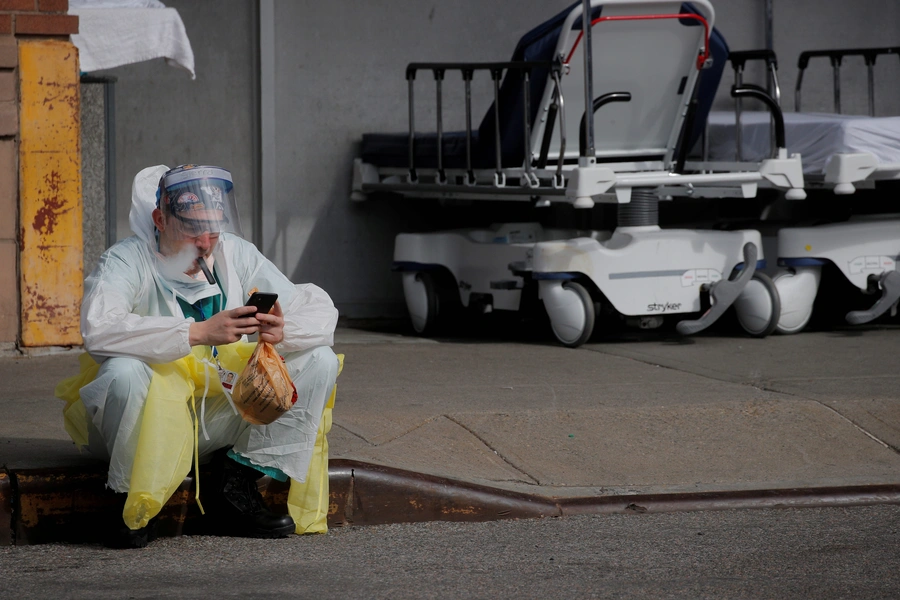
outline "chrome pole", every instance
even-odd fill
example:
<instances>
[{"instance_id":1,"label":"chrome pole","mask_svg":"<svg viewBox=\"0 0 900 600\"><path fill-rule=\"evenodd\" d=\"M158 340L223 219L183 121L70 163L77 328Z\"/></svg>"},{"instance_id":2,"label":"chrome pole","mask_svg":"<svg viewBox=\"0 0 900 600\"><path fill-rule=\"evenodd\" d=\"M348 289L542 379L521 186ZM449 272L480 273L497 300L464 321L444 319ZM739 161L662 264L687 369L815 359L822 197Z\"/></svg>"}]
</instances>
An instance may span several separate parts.
<instances>
[{"instance_id":1,"label":"chrome pole","mask_svg":"<svg viewBox=\"0 0 900 600\"><path fill-rule=\"evenodd\" d=\"M842 114L841 105L840 64L840 57L832 61L833 69L834 106L834 111L838 114Z\"/></svg>"},{"instance_id":2,"label":"chrome pole","mask_svg":"<svg viewBox=\"0 0 900 600\"><path fill-rule=\"evenodd\" d=\"M596 156L594 141L594 127L592 77L592 58L591 11L590 0L583 0L583 14L582 21L584 44L584 62L585 110L587 135L586 139L585 156L593 158Z\"/></svg>"},{"instance_id":3,"label":"chrome pole","mask_svg":"<svg viewBox=\"0 0 900 600\"><path fill-rule=\"evenodd\" d=\"M869 116L874 117L875 115L875 100L874 77L874 62L867 65L868 85Z\"/></svg>"}]
</instances>

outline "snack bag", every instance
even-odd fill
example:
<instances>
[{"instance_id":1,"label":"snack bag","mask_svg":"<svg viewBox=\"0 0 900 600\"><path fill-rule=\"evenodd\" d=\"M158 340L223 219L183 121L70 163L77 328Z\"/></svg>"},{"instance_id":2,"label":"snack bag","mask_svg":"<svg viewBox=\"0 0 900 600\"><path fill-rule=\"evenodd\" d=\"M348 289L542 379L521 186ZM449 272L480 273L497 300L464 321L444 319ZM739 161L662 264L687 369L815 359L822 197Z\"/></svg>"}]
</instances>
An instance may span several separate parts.
<instances>
[{"instance_id":1,"label":"snack bag","mask_svg":"<svg viewBox=\"0 0 900 600\"><path fill-rule=\"evenodd\" d=\"M246 366L237 379L232 391L232 400L243 418L250 423L263 425L271 423L291 408L297 399L297 393L283 360L272 344L260 340Z\"/></svg>"}]
</instances>

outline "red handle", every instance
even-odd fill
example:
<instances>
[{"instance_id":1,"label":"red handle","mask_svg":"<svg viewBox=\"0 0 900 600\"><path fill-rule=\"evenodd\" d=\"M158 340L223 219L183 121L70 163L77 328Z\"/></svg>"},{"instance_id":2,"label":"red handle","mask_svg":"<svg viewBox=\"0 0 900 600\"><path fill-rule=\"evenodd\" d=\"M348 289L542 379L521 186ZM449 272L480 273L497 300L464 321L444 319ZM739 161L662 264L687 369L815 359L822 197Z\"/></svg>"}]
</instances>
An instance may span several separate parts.
<instances>
[{"instance_id":1,"label":"red handle","mask_svg":"<svg viewBox=\"0 0 900 600\"><path fill-rule=\"evenodd\" d=\"M651 20L668 19L693 19L701 22L704 27L704 53L697 60L697 69L701 69L703 65L709 57L709 25L706 19L700 15L689 13L683 13L681 14L634 15L626 16L615 16L599 17L591 22L591 26L603 21ZM583 29L579 34L570 52L565 61L566 65L569 63L584 33Z\"/></svg>"}]
</instances>

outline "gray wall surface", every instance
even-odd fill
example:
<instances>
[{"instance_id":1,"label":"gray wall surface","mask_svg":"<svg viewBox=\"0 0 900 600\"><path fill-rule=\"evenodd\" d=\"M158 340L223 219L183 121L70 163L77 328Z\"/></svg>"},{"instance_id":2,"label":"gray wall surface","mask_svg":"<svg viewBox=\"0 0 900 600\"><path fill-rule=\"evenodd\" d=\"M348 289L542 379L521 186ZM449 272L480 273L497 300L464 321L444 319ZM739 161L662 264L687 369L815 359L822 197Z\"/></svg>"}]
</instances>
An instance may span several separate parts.
<instances>
[{"instance_id":1,"label":"gray wall surface","mask_svg":"<svg viewBox=\"0 0 900 600\"><path fill-rule=\"evenodd\" d=\"M900 3L892 0L773 0L773 30L774 48L779 60L779 81L782 92L782 106L785 111L794 111L794 90L798 74L797 61L801 51L822 49L900 46ZM716 25L727 41L731 50L745 50L765 47L764 0L721 0L713 3L717 12ZM827 58L812 60L803 78L801 109L805 112L832 112L833 84L832 69ZM896 56L881 56L875 64L876 115L900 115L900 63ZM842 106L844 114L867 114L867 76L863 57L847 57L841 72ZM734 104L726 95L733 79L730 66L722 80L717 108L728 108ZM754 76L761 83L761 69L757 67L748 71L750 82Z\"/></svg>"},{"instance_id":2,"label":"gray wall surface","mask_svg":"<svg viewBox=\"0 0 900 600\"><path fill-rule=\"evenodd\" d=\"M106 129L104 91L104 85L95 83L81 83L81 137L82 159L82 190L84 202L83 237L84 248L83 257L85 274L90 273L96 265L100 256L106 247L107 236L106 149Z\"/></svg>"},{"instance_id":3,"label":"gray wall surface","mask_svg":"<svg viewBox=\"0 0 900 600\"><path fill-rule=\"evenodd\" d=\"M117 238L121 239L131 235L128 219L131 202L131 187L134 176L144 167L161 164L172 167L186 163L214 164L229 168L233 174L244 236L252 240L259 185L258 112L258 45L257 2L250 0L167 0L165 4L179 11L194 53L196 81L184 69L170 67L161 59L117 67L101 73L116 76L116 144Z\"/></svg>"},{"instance_id":4,"label":"gray wall surface","mask_svg":"<svg viewBox=\"0 0 900 600\"><path fill-rule=\"evenodd\" d=\"M474 0L439 2L368 0L335 2L275 2L277 53L276 65L277 169L278 194L266 212L277 214L276 229L265 233L264 251L294 280L320 282L335 300L344 316L372 317L404 314L399 276L390 273L394 235L403 231L439 228L445 224L441 217L412 201L350 203L351 165L363 132L404 132L408 123L405 65L412 61L507 61L520 36L570 3L565 0L519 0L514 11L497 9L503 3ZM462 84L448 77L444 116L445 131L463 128ZM423 128L434 127L434 83L422 74L418 87L423 101L417 105L417 121ZM473 106L475 127L490 104L484 89Z\"/></svg>"},{"instance_id":5,"label":"gray wall surface","mask_svg":"<svg viewBox=\"0 0 900 600\"><path fill-rule=\"evenodd\" d=\"M461 224L462 213L412 201L374 200L361 203L350 202L351 167L363 132L404 132L407 126L405 66L410 61L507 61L521 35L572 3L568 0L453 0L445 2L413 0L274 0L274 88L263 92L273 100L275 131L272 197L260 199L259 48L259 2L252 0L171 0L166 4L180 10L196 57L197 81L159 61L117 68L117 145L118 237L128 236L127 216L132 178L141 167L157 163L208 162L233 169L246 234L295 282L314 282L328 291L345 317L372 317L405 314L399 277L390 272L394 236L399 232L433 230ZM900 3L878 0L774 0L774 45L779 56L784 107L792 108L797 56L802 49L900 44ZM765 45L764 0L721 0L716 3L717 25L733 50L760 48ZM878 114L900 114L900 65L895 57L882 57L876 68ZM831 69L825 61L813 64L804 79L804 110L831 111ZM862 60L849 59L843 80L846 112L864 113L866 83ZM460 129L464 125L460 90L447 83L444 130ZM433 127L433 83L422 79L416 117L422 131ZM477 88L473 119L476 127L489 103L487 89ZM716 107L729 109L730 68L725 75ZM251 219L258 208L263 216L252 223L263 235L252 235Z\"/></svg>"}]
</instances>

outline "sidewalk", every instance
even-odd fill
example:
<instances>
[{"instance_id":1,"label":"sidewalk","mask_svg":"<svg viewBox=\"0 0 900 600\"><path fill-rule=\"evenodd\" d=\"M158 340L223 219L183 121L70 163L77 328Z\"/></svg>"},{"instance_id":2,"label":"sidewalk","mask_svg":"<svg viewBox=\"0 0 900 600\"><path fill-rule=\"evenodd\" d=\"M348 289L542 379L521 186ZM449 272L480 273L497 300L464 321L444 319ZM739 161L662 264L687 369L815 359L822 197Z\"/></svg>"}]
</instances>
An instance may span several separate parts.
<instances>
[{"instance_id":1,"label":"sidewalk","mask_svg":"<svg viewBox=\"0 0 900 600\"><path fill-rule=\"evenodd\" d=\"M481 341L470 338L431 340L353 329L338 329L334 350L345 354L330 437L333 525L435 519L464 520L619 510L665 510L703 507L900 501L900 375L897 371L900 328L880 326L754 339L713 333L685 339L638 332L573 350L554 345L547 339ZM63 523L87 490L102 489L103 466L77 452L62 427L61 402L52 397L56 382L77 370L77 351L40 357L0 359L0 467L0 544L45 542L49 529L27 529L21 520ZM187 481L180 502L190 504ZM18 518L6 534L3 525ZM24 496L33 488L31 505ZM284 494L274 485L270 495Z\"/></svg>"}]
</instances>

